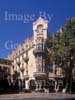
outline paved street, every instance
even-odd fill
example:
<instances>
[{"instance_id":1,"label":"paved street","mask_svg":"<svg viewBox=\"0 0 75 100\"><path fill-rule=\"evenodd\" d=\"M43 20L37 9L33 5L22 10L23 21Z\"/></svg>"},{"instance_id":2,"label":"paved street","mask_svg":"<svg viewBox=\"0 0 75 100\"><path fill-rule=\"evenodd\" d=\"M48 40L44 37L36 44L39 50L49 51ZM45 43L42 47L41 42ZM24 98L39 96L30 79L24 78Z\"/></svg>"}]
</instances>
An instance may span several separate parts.
<instances>
[{"instance_id":1,"label":"paved street","mask_svg":"<svg viewBox=\"0 0 75 100\"><path fill-rule=\"evenodd\" d=\"M62 100L75 100L75 94L70 95L68 94L52 93L26 93L28 94L24 93L20 93L18 94L12 94L0 95L0 100L55 100L53 99L59 100L57 99Z\"/></svg>"}]
</instances>

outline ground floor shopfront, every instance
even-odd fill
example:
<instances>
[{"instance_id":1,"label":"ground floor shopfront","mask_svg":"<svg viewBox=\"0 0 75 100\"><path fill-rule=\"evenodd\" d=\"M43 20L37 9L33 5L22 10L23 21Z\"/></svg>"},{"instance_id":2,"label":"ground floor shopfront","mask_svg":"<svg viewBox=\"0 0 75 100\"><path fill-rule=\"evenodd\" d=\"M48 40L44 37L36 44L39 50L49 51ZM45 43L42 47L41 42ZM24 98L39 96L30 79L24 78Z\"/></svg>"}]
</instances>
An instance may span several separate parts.
<instances>
[{"instance_id":1,"label":"ground floor shopfront","mask_svg":"<svg viewBox=\"0 0 75 100\"><path fill-rule=\"evenodd\" d=\"M30 79L26 80L16 79L13 83L9 84L8 80L3 80L2 82L0 79L0 83L3 83L0 89L0 93L4 91L4 93L7 92L5 93L10 93L15 92L13 93L18 92L18 93L21 92L27 92L25 93L30 92L44 92L51 93L55 92L53 93L58 92L62 92L65 87L65 81L66 80L57 78L53 79L52 78L48 79L32 79L28 80ZM73 81L72 87L74 90L74 87L73 87L75 83Z\"/></svg>"},{"instance_id":2,"label":"ground floor shopfront","mask_svg":"<svg viewBox=\"0 0 75 100\"><path fill-rule=\"evenodd\" d=\"M14 83L12 83L15 88L16 86L18 90L21 91L28 90L38 92L38 91L43 92L45 92L46 89L46 92L59 92L60 91L61 92L64 87L64 78L53 78L39 77L35 77L33 78L29 79L31 78L25 79L21 79L17 78L17 79L12 82Z\"/></svg>"}]
</instances>

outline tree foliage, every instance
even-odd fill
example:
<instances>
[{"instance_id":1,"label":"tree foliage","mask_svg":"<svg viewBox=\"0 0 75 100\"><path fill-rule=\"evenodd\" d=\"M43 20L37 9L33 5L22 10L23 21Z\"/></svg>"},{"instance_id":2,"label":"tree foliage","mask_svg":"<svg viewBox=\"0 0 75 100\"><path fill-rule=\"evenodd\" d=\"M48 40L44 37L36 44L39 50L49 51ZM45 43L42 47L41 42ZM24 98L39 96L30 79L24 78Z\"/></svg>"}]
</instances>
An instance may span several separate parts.
<instances>
[{"instance_id":1,"label":"tree foliage","mask_svg":"<svg viewBox=\"0 0 75 100\"><path fill-rule=\"evenodd\" d=\"M62 28L62 32L60 32L60 31L55 33L51 36L48 36L46 43L47 51L48 51L47 54L48 55L50 56L48 57L50 60L50 62L53 60L57 61L55 62L59 64L61 61L58 60L60 60L64 57L67 57L69 54L71 49L74 48L75 48L75 19L68 19L65 26Z\"/></svg>"},{"instance_id":2,"label":"tree foliage","mask_svg":"<svg viewBox=\"0 0 75 100\"><path fill-rule=\"evenodd\" d=\"M53 63L54 60L56 65L57 64L64 69L65 67L65 72L69 74L66 74L66 76L69 80L71 76L72 78L72 70L75 66L75 19L73 18L71 19L69 19L67 20L65 25L62 29L62 31L59 31L55 33L51 36L48 36L46 43L47 52L46 53L47 59L46 59L47 61L45 62L49 63ZM67 84L69 81L68 79ZM72 60L70 59L73 58ZM69 61L69 66L68 64Z\"/></svg>"}]
</instances>

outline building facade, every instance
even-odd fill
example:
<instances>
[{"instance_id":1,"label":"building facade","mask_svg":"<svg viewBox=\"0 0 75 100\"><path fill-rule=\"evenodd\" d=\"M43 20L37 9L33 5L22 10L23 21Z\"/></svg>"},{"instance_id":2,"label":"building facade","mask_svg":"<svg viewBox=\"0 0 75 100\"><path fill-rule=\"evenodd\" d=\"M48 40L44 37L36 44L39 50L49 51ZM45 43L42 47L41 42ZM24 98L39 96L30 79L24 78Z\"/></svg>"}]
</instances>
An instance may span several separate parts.
<instances>
[{"instance_id":1,"label":"building facade","mask_svg":"<svg viewBox=\"0 0 75 100\"><path fill-rule=\"evenodd\" d=\"M5 59L0 58L0 92L6 90L4 89L8 89L10 84L11 84L11 79L10 81L11 77L10 75L11 75L10 69L11 70L12 65L12 61Z\"/></svg>"},{"instance_id":2,"label":"building facade","mask_svg":"<svg viewBox=\"0 0 75 100\"><path fill-rule=\"evenodd\" d=\"M8 59L12 60L11 75L11 79L13 84L15 84L17 80L17 84L20 90L21 89L29 89L29 88L37 90L38 89L44 88L48 88L49 86L49 79L51 79L55 81L55 78L59 78L60 77L61 81L63 77L63 75L61 75L61 69L59 69L59 71L57 75L58 77L56 77L56 75L54 71L52 73L48 73L47 68L45 61L45 42L47 38L48 22L49 21L42 19L44 18L39 17L37 21L33 22L33 36L30 38L26 39L22 45L19 45L17 49L13 51L10 55L8 55L7 59ZM54 84L54 88L58 88L55 86ZM56 67L53 67L53 71L55 68Z\"/></svg>"}]
</instances>

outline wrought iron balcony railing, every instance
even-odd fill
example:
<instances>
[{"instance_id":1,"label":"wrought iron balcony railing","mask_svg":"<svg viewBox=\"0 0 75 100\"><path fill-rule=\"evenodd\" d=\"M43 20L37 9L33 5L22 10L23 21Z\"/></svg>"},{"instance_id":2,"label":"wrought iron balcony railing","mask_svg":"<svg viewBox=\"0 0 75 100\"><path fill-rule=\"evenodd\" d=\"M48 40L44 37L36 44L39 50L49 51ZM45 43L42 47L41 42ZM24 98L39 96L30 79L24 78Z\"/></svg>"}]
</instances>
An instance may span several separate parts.
<instances>
[{"instance_id":1,"label":"wrought iron balcony railing","mask_svg":"<svg viewBox=\"0 0 75 100\"><path fill-rule=\"evenodd\" d=\"M35 78L44 79L48 77L46 72L34 72L34 76Z\"/></svg>"},{"instance_id":2,"label":"wrought iron balcony railing","mask_svg":"<svg viewBox=\"0 0 75 100\"><path fill-rule=\"evenodd\" d=\"M33 53L34 55L40 53L45 53L43 48L34 48Z\"/></svg>"},{"instance_id":3,"label":"wrought iron balcony railing","mask_svg":"<svg viewBox=\"0 0 75 100\"><path fill-rule=\"evenodd\" d=\"M29 60L29 57L27 56L22 59L26 62L30 61Z\"/></svg>"}]
</instances>

